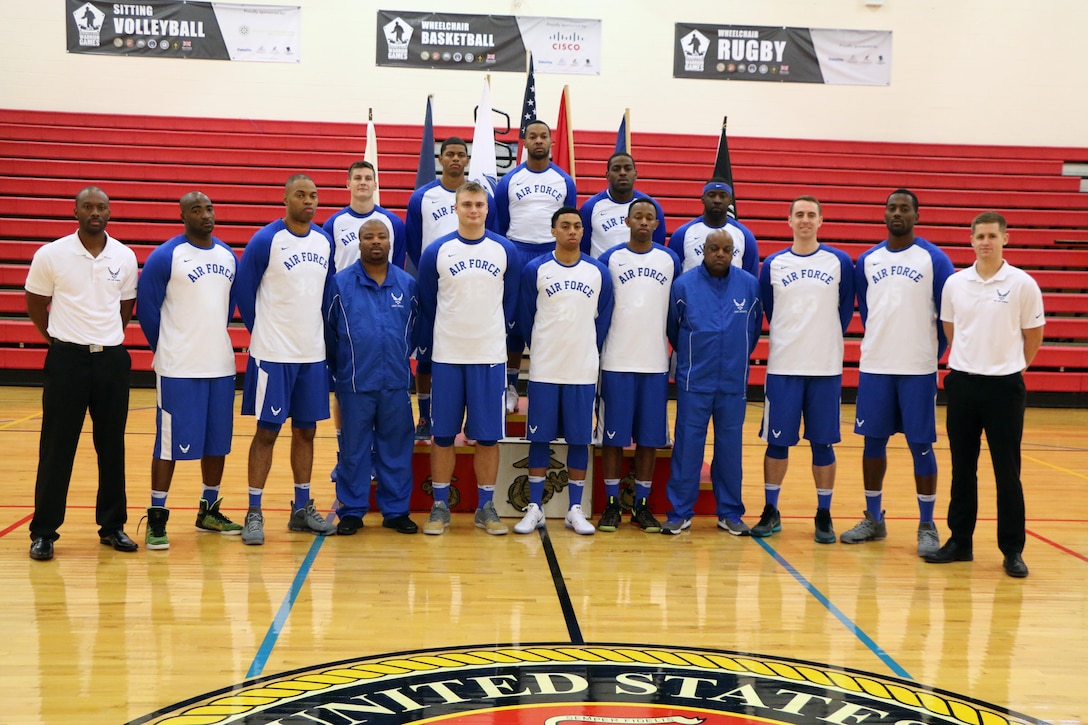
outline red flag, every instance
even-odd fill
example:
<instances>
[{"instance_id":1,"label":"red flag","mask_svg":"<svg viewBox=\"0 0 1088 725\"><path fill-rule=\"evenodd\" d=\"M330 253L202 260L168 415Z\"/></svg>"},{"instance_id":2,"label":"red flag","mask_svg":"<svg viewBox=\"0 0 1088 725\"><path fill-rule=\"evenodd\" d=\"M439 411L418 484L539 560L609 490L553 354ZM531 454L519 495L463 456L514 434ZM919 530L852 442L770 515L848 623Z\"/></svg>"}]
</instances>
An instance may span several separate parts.
<instances>
[{"instance_id":1,"label":"red flag","mask_svg":"<svg viewBox=\"0 0 1088 725\"><path fill-rule=\"evenodd\" d=\"M572 178L576 180L573 134L571 119L569 97L569 87L564 85L559 110L558 119L555 126L552 154L553 162L566 171Z\"/></svg>"}]
</instances>

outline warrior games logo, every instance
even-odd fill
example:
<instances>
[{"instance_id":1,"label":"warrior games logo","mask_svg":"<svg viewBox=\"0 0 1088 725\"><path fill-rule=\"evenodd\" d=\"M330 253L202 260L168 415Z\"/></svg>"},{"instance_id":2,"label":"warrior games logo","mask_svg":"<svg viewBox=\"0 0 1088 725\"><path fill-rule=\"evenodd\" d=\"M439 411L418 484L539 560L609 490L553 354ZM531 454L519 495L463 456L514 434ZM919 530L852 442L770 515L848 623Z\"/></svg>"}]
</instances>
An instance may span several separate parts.
<instances>
[{"instance_id":1,"label":"warrior games logo","mask_svg":"<svg viewBox=\"0 0 1088 725\"><path fill-rule=\"evenodd\" d=\"M623 645L552 645L492 646L404 653L335 663L253 681L162 710L129 725L297 723L311 725L391 725L441 722L445 725L480 725L500 723L543 725L734 725L822 723L881 725L933 725L938 723L1004 725L1038 722L1005 710L902 680L797 661L732 652Z\"/></svg>"},{"instance_id":2,"label":"warrior games logo","mask_svg":"<svg viewBox=\"0 0 1088 725\"><path fill-rule=\"evenodd\" d=\"M681 48L684 54L685 62L685 71L698 72L703 72L705 63L705 57L709 46L709 42L708 38L696 29L694 29L681 39Z\"/></svg>"},{"instance_id":3,"label":"warrior games logo","mask_svg":"<svg viewBox=\"0 0 1088 725\"><path fill-rule=\"evenodd\" d=\"M79 45L85 47L100 47L100 36L105 16L103 12L90 3L86 3L73 12L73 17L79 34Z\"/></svg>"},{"instance_id":4,"label":"warrior games logo","mask_svg":"<svg viewBox=\"0 0 1088 725\"><path fill-rule=\"evenodd\" d=\"M412 27L400 18L396 17L382 28L387 42L388 60L407 60L409 43L413 33Z\"/></svg>"}]
</instances>

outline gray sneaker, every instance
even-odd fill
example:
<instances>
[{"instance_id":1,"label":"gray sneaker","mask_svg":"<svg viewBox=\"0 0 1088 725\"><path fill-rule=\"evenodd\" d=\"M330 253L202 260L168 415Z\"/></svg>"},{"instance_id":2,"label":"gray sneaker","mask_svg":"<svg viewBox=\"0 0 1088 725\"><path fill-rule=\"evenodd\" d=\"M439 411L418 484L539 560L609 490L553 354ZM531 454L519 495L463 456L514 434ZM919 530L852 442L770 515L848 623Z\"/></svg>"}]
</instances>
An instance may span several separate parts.
<instances>
[{"instance_id":1,"label":"gray sneaker","mask_svg":"<svg viewBox=\"0 0 1088 725\"><path fill-rule=\"evenodd\" d=\"M815 525L814 541L818 543L827 544L833 544L837 541L829 509L818 508L814 519Z\"/></svg>"},{"instance_id":2,"label":"gray sneaker","mask_svg":"<svg viewBox=\"0 0 1088 725\"><path fill-rule=\"evenodd\" d=\"M316 510L313 499L309 499L305 507L296 509L292 502L292 512L288 526L289 530L299 532L309 532L322 536L336 533L337 525L327 520Z\"/></svg>"},{"instance_id":3,"label":"gray sneaker","mask_svg":"<svg viewBox=\"0 0 1088 725\"><path fill-rule=\"evenodd\" d=\"M447 503L440 501L435 501L432 506L428 519L423 525L422 530L425 535L439 535L443 534L450 524L450 513Z\"/></svg>"},{"instance_id":4,"label":"gray sneaker","mask_svg":"<svg viewBox=\"0 0 1088 725\"><path fill-rule=\"evenodd\" d=\"M746 536L750 535L750 527L739 518L733 519L729 519L723 518L718 520L717 524L719 528L727 531L734 536Z\"/></svg>"},{"instance_id":5,"label":"gray sneaker","mask_svg":"<svg viewBox=\"0 0 1088 725\"><path fill-rule=\"evenodd\" d=\"M495 535L504 535L508 533L509 529L500 519L495 509L492 501L488 501L483 507L476 510L474 521L476 527L486 530L488 534Z\"/></svg>"},{"instance_id":6,"label":"gray sneaker","mask_svg":"<svg viewBox=\"0 0 1088 725\"><path fill-rule=\"evenodd\" d=\"M691 524L691 519L668 519L661 527L661 534L678 535L682 531L690 528Z\"/></svg>"},{"instance_id":7,"label":"gray sneaker","mask_svg":"<svg viewBox=\"0 0 1088 725\"><path fill-rule=\"evenodd\" d=\"M917 530L917 552L919 557L924 557L931 554L935 554L940 547L940 540L934 523L929 522L927 523L920 523Z\"/></svg>"},{"instance_id":8,"label":"gray sneaker","mask_svg":"<svg viewBox=\"0 0 1088 725\"><path fill-rule=\"evenodd\" d=\"M246 513L244 526L241 535L242 543L248 545L264 545L263 516L260 511L252 510Z\"/></svg>"},{"instance_id":9,"label":"gray sneaker","mask_svg":"<svg viewBox=\"0 0 1088 725\"><path fill-rule=\"evenodd\" d=\"M883 510L881 514L881 520L877 521L869 511L865 511L863 520L857 523L854 527L840 535L840 542L848 544L855 544L867 541L877 541L885 539L887 534Z\"/></svg>"}]
</instances>

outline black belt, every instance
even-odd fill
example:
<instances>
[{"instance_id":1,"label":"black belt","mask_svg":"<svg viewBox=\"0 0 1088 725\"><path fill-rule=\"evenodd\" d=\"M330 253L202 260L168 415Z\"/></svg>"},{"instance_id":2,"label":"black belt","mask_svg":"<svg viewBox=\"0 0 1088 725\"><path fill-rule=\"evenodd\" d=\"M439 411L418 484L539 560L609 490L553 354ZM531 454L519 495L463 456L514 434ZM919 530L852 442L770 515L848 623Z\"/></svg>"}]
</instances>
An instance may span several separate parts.
<instances>
[{"instance_id":1,"label":"black belt","mask_svg":"<svg viewBox=\"0 0 1088 725\"><path fill-rule=\"evenodd\" d=\"M52 344L87 351L91 353L99 353L107 349L121 346L113 346L94 344L80 344L54 339Z\"/></svg>"}]
</instances>

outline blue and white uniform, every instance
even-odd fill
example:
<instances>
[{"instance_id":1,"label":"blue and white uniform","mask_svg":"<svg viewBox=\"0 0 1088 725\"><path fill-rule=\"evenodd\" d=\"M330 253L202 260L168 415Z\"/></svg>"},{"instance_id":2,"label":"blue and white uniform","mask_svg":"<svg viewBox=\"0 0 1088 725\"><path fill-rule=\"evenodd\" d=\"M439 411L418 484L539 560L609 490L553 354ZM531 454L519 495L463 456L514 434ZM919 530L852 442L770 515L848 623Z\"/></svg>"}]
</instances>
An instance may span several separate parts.
<instances>
[{"instance_id":1,"label":"blue and white uniform","mask_svg":"<svg viewBox=\"0 0 1088 725\"><path fill-rule=\"evenodd\" d=\"M530 253L535 256L554 249L555 241L550 232L552 215L561 206L577 206L577 193L573 179L553 163L541 171L533 171L524 162L501 178L495 191L495 204L498 222L497 231L516 245L520 251Z\"/></svg>"},{"instance_id":2,"label":"blue and white uniform","mask_svg":"<svg viewBox=\"0 0 1088 725\"><path fill-rule=\"evenodd\" d=\"M358 231L362 224L371 219L379 220L385 225L389 233L390 247L389 262L396 267L404 269L407 250L407 235L405 223L395 214L377 205L368 214L359 214L347 205L327 220L323 226L324 231L333 239L335 250L335 270L344 270L360 259Z\"/></svg>"},{"instance_id":3,"label":"blue and white uniform","mask_svg":"<svg viewBox=\"0 0 1088 725\"><path fill-rule=\"evenodd\" d=\"M408 204L406 218L407 252L408 257L418 270L422 252L433 242L458 230L458 220L456 214L456 189L448 189L443 186L440 179L436 179L412 193ZM485 184L484 187L488 195L488 212L485 223L487 230L497 230L497 217L495 201L489 185Z\"/></svg>"},{"instance_id":4,"label":"blue and white uniform","mask_svg":"<svg viewBox=\"0 0 1088 725\"><path fill-rule=\"evenodd\" d=\"M703 264L703 249L706 238L711 232L724 228L732 238L734 247L732 265L743 269L753 276L758 276L759 264L759 257L757 241L751 231L741 223L731 218L727 218L726 223L720 227L714 227L707 224L703 216L699 216L678 228L670 237L668 247L674 251L680 259L683 273Z\"/></svg>"},{"instance_id":5,"label":"blue and white uniform","mask_svg":"<svg viewBox=\"0 0 1088 725\"><path fill-rule=\"evenodd\" d=\"M583 222L584 232L581 247L583 252L595 258L599 258L608 250L614 246L627 243L630 238L630 231L625 222L630 202L637 198L643 198L651 200L657 209L657 226L653 233L653 242L662 246L666 244L665 214L658 202L640 191L634 189L632 200L625 202L618 202L613 200L607 188L585 202L580 210Z\"/></svg>"}]
</instances>

